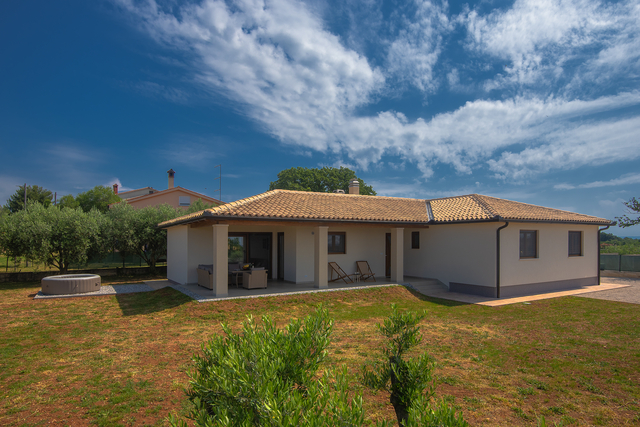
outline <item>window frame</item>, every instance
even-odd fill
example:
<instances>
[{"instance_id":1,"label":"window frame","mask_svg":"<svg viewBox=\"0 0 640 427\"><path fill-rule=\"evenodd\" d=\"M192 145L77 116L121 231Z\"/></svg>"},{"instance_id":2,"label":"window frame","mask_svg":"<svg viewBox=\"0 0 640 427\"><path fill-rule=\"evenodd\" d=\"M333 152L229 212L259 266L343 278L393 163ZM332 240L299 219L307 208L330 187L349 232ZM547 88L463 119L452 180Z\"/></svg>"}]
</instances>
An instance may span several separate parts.
<instances>
[{"instance_id":1,"label":"window frame","mask_svg":"<svg viewBox=\"0 0 640 427\"><path fill-rule=\"evenodd\" d=\"M577 231L572 230L568 231L568 256L571 257L580 257L584 255L583 247L583 232L581 231ZM578 253L572 253L572 235L578 235L579 237L579 244Z\"/></svg>"},{"instance_id":2,"label":"window frame","mask_svg":"<svg viewBox=\"0 0 640 427\"><path fill-rule=\"evenodd\" d=\"M346 232L330 231L328 234L328 254L332 255L333 254L346 254L347 250L346 239ZM344 248L343 251L335 251L335 241L332 236L341 236L342 238Z\"/></svg>"},{"instance_id":3,"label":"window frame","mask_svg":"<svg viewBox=\"0 0 640 427\"><path fill-rule=\"evenodd\" d=\"M420 232L418 231L412 231L411 234L411 249L420 249Z\"/></svg>"},{"instance_id":4,"label":"window frame","mask_svg":"<svg viewBox=\"0 0 640 427\"><path fill-rule=\"evenodd\" d=\"M538 230L520 230L519 235L519 259L535 259L539 258L539 235ZM523 255L523 250L523 246L527 246L526 245L526 236L531 234L532 232L535 237L534 246L534 256L528 255ZM524 249L528 249L526 247Z\"/></svg>"},{"instance_id":5,"label":"window frame","mask_svg":"<svg viewBox=\"0 0 640 427\"><path fill-rule=\"evenodd\" d=\"M180 207L187 207L191 206L191 197L189 196L179 196L179 198L178 203ZM187 202L183 202L184 199L188 199L188 201Z\"/></svg>"}]
</instances>

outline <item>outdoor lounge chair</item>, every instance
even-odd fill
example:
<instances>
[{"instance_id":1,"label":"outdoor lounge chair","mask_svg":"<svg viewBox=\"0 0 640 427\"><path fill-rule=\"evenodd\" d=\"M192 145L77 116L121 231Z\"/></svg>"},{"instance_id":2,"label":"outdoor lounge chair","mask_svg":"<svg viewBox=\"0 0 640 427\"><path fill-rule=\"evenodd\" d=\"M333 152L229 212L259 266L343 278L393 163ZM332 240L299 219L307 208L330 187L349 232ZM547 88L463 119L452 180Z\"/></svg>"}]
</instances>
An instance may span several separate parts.
<instances>
[{"instance_id":1,"label":"outdoor lounge chair","mask_svg":"<svg viewBox=\"0 0 640 427\"><path fill-rule=\"evenodd\" d=\"M267 288L267 271L262 267L260 268L254 268L249 271L243 272L243 287L246 289L263 288Z\"/></svg>"},{"instance_id":2,"label":"outdoor lounge chair","mask_svg":"<svg viewBox=\"0 0 640 427\"><path fill-rule=\"evenodd\" d=\"M358 271L360 275L360 280L365 281L369 278L373 278L374 283L376 281L375 277L375 273L373 273L368 263L368 261L364 260L366 261L357 261L356 263Z\"/></svg>"},{"instance_id":3,"label":"outdoor lounge chair","mask_svg":"<svg viewBox=\"0 0 640 427\"><path fill-rule=\"evenodd\" d=\"M331 267L331 273L329 282L332 282L343 279L345 283L353 283L353 281L349 274L348 276L336 262L329 262L329 266ZM334 271L338 276L338 277L334 279L333 280L333 275Z\"/></svg>"}]
</instances>

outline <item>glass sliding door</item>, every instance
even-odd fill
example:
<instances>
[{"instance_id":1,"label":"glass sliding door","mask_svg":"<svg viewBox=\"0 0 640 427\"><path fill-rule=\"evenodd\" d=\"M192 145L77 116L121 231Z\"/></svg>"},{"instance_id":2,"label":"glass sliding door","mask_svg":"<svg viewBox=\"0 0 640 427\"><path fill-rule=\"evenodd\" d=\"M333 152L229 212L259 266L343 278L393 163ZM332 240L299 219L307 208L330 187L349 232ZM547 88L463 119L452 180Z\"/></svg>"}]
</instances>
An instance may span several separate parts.
<instances>
[{"instance_id":1,"label":"glass sliding door","mask_svg":"<svg viewBox=\"0 0 640 427\"><path fill-rule=\"evenodd\" d=\"M268 277L272 279L272 233L229 233L228 240L228 263L233 264L237 263L242 264L252 263L256 267L262 267L268 270Z\"/></svg>"},{"instance_id":2,"label":"glass sliding door","mask_svg":"<svg viewBox=\"0 0 640 427\"><path fill-rule=\"evenodd\" d=\"M272 237L272 233L249 233L249 243L248 247L249 253L249 262L254 264L255 267L262 267L268 270L271 270L271 256L272 250L271 246ZM269 271L271 277L271 271L270 272Z\"/></svg>"},{"instance_id":3,"label":"glass sliding door","mask_svg":"<svg viewBox=\"0 0 640 427\"><path fill-rule=\"evenodd\" d=\"M243 235L232 235L230 232L228 239L228 263L230 264L235 263L244 264L246 259L246 237Z\"/></svg>"}]
</instances>

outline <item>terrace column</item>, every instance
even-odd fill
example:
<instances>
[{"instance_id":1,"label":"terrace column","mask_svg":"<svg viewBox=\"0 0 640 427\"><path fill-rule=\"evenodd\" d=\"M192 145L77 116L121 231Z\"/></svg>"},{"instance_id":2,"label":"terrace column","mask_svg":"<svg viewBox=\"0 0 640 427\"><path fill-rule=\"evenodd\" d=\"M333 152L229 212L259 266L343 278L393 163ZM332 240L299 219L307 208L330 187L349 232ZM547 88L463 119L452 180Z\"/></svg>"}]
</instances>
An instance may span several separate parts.
<instances>
[{"instance_id":1,"label":"terrace column","mask_svg":"<svg viewBox=\"0 0 640 427\"><path fill-rule=\"evenodd\" d=\"M314 282L316 288L328 288L328 226L317 226L314 231Z\"/></svg>"},{"instance_id":2,"label":"terrace column","mask_svg":"<svg viewBox=\"0 0 640 427\"><path fill-rule=\"evenodd\" d=\"M212 226L213 230L213 290L216 297L224 297L228 296L228 224L216 224Z\"/></svg>"},{"instance_id":3,"label":"terrace column","mask_svg":"<svg viewBox=\"0 0 640 427\"><path fill-rule=\"evenodd\" d=\"M404 258L403 252L404 246L403 240L404 234L403 228L391 228L391 281L398 283L402 283L404 280L403 262Z\"/></svg>"}]
</instances>

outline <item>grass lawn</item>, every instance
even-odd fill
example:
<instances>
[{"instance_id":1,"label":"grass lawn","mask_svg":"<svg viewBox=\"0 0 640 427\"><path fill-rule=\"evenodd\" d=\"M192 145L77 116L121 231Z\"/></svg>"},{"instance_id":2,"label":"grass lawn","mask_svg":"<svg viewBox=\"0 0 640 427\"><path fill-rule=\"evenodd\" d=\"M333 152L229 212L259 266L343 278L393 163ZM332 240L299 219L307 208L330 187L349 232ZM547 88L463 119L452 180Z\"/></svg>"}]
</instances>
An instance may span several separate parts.
<instances>
[{"instance_id":1,"label":"grass lawn","mask_svg":"<svg viewBox=\"0 0 640 427\"><path fill-rule=\"evenodd\" d=\"M548 425L562 421L566 425L640 425L640 306L574 296L494 308L454 303L421 297L401 287L262 298L200 304L172 289L130 295L44 300L32 300L40 284L0 283L0 425L145 425L162 425L169 412L184 413L186 401L183 389L187 384L192 353L200 351L201 342L219 332L222 320L237 327L247 314L269 314L283 324L292 318L304 316L320 303L325 304L335 321L328 368L346 364L353 377L353 389L363 394L368 419L395 419L386 393L372 393L360 386L356 376L364 362L376 356L381 343L375 325L390 313L390 303L412 310L428 310L422 325L424 340L422 348L436 359L437 396L448 400L461 410L471 425L501 426L536 425L535 419L544 414Z\"/></svg>"}]
</instances>

